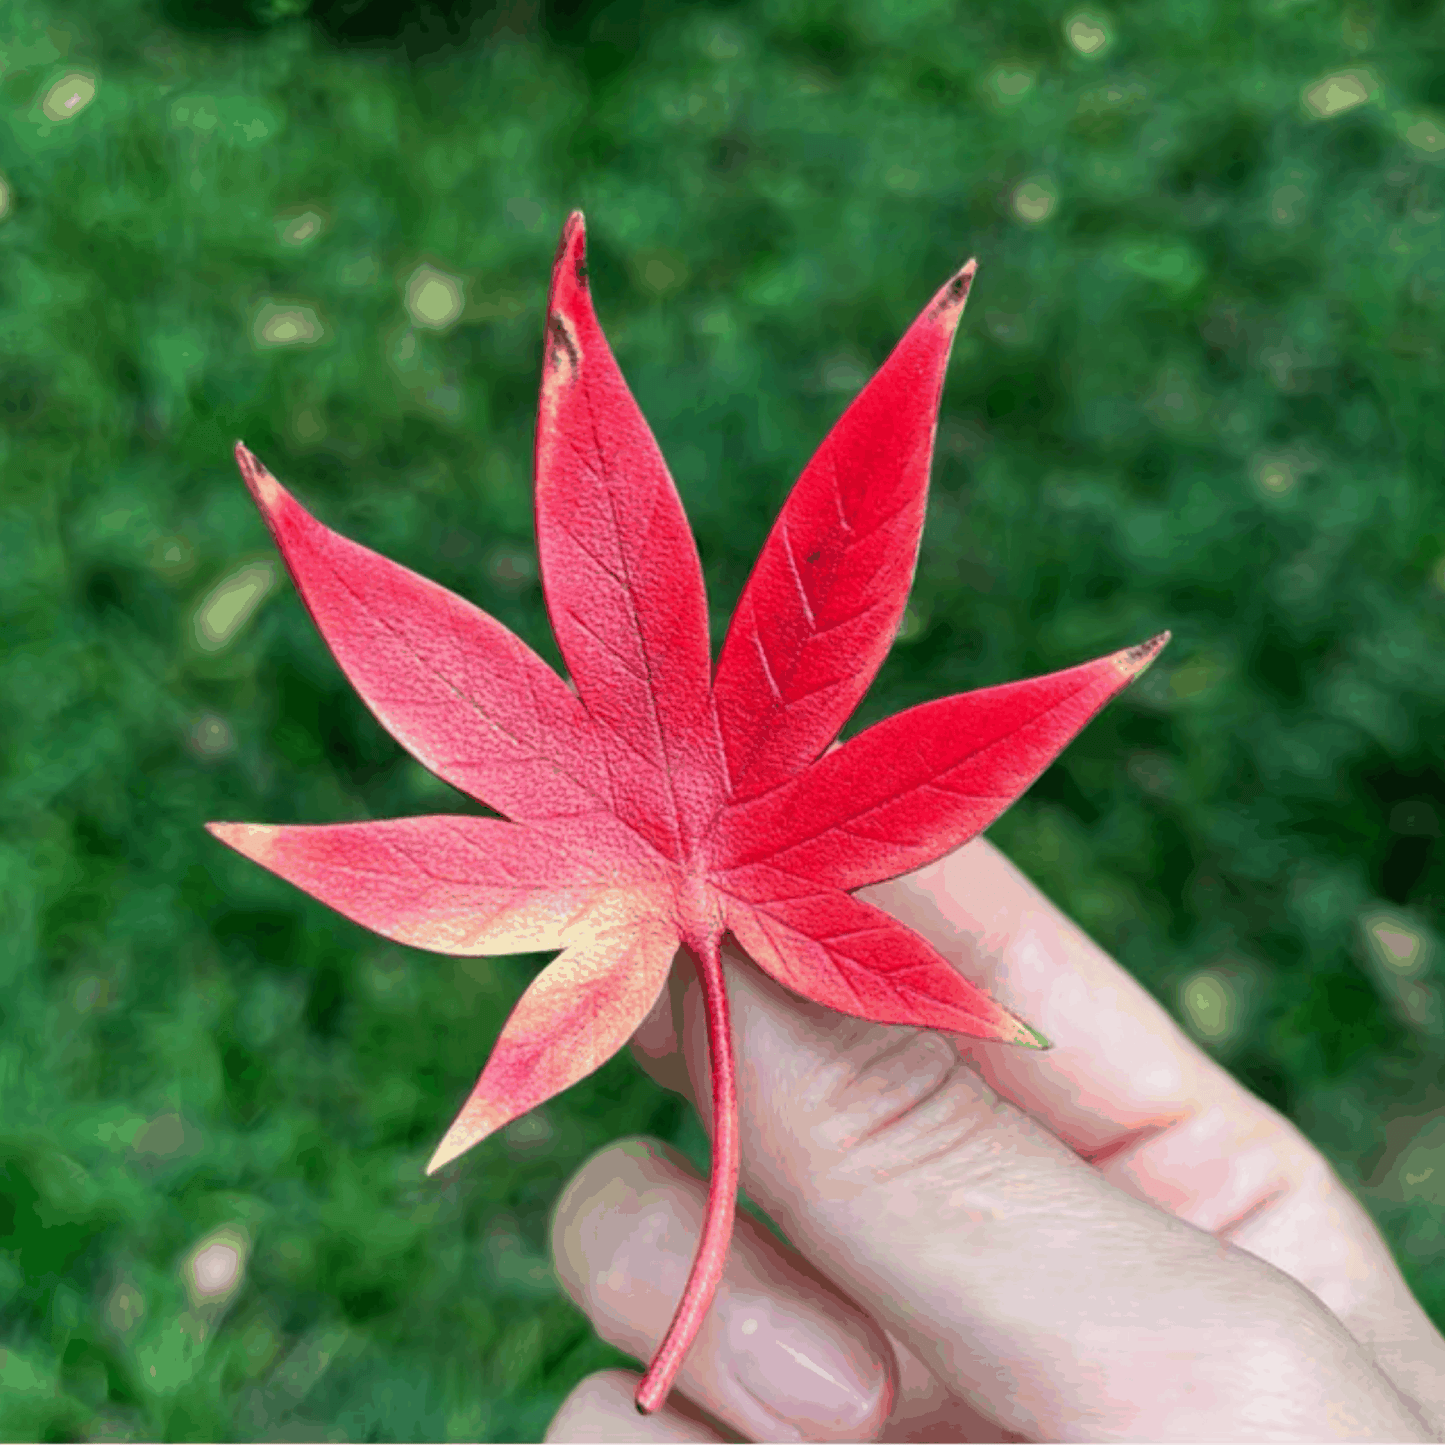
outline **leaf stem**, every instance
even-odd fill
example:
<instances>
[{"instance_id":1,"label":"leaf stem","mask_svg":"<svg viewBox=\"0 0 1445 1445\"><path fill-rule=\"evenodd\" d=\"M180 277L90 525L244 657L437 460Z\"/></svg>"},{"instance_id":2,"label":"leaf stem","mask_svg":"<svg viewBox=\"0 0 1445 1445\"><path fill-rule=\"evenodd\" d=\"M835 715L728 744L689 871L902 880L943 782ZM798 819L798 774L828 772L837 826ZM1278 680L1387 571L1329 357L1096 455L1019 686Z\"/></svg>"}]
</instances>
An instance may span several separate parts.
<instances>
[{"instance_id":1,"label":"leaf stem","mask_svg":"<svg viewBox=\"0 0 1445 1445\"><path fill-rule=\"evenodd\" d=\"M666 1334L636 1392L635 1403L639 1414L649 1415L662 1405L710 1306L725 1268L733 1229L739 1173L739 1131L735 1071L728 1001L720 951L720 934L691 946L698 959L707 1015L709 1055L712 1083L712 1162L708 1203L702 1234L685 1289Z\"/></svg>"}]
</instances>

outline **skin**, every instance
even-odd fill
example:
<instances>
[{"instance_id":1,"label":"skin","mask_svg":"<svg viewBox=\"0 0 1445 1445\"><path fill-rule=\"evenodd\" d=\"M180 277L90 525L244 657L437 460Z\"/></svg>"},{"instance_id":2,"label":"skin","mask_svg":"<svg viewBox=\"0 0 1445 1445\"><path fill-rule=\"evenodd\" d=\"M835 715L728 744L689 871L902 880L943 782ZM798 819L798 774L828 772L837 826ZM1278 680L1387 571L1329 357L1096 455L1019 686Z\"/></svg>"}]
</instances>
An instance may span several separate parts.
<instances>
[{"instance_id":1,"label":"skin","mask_svg":"<svg viewBox=\"0 0 1445 1445\"><path fill-rule=\"evenodd\" d=\"M606 1370L579 1383L549 1426L548 1441L886 1440L1412 1441L1445 1439L1445 1343L1410 1294L1375 1226L1296 1127L1239 1086L1185 1037L1158 1004L983 838L922 871L864 891L1056 1043L1043 1053L850 1019L792 996L739 955L723 949L738 1061L742 1188L778 1222L795 1249L740 1212L725 1277L666 1406L645 1419L633 1407L636 1373ZM702 1222L707 1183L663 1145L640 1139L606 1148L578 1172L555 1209L551 1245L559 1278L603 1338L646 1360L658 1345L684 1283ZM705 1020L696 969L682 953L660 1003L632 1040L637 1058L658 1081L690 1098L710 1129Z\"/></svg>"}]
</instances>

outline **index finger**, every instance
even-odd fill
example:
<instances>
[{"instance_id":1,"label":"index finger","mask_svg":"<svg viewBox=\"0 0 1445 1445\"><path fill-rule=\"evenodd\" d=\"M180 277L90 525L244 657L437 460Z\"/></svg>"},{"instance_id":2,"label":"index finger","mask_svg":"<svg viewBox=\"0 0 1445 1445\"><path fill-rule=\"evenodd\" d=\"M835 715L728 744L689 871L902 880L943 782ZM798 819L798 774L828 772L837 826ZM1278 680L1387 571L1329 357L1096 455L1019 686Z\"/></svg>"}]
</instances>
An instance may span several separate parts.
<instances>
[{"instance_id":1,"label":"index finger","mask_svg":"<svg viewBox=\"0 0 1445 1445\"><path fill-rule=\"evenodd\" d=\"M954 1046L996 1092L1040 1121L1117 1186L1265 1259L1311 1289L1374 1355L1400 1389L1435 1412L1440 1409L1445 1343L1414 1299L1373 1223L1316 1149L1291 1122L1250 1093L1193 1042L1149 993L1054 905L992 843L981 838L911 875L860 892L923 936L1008 1008L1042 1031L1056 1046L1042 1053L958 1038Z\"/></svg>"},{"instance_id":2,"label":"index finger","mask_svg":"<svg viewBox=\"0 0 1445 1445\"><path fill-rule=\"evenodd\" d=\"M1183 1120L1223 1074L1183 1033L1156 1000L1066 916L987 839L980 837L940 860L905 877L859 890L859 896L881 907L931 943L974 982L1041 1031L1055 1046L1043 1052L992 1046L960 1036L953 1042L992 1088L1042 1121L1081 1156L1097 1161Z\"/></svg>"}]
</instances>

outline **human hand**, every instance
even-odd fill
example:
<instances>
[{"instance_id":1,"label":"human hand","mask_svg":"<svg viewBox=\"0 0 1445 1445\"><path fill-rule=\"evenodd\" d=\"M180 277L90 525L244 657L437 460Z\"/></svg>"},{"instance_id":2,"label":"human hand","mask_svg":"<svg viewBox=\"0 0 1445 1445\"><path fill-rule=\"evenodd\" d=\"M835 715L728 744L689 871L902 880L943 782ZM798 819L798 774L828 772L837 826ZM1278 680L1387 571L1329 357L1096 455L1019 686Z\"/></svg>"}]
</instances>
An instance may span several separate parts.
<instances>
[{"instance_id":1,"label":"human hand","mask_svg":"<svg viewBox=\"0 0 1445 1445\"><path fill-rule=\"evenodd\" d=\"M773 1216L796 1251L740 1211L725 1277L666 1406L644 1419L633 1408L637 1374L607 1370L578 1384L550 1424L548 1441L792 1440L1437 1440L1445 1438L1445 1343L1412 1297L1372 1222L1304 1136L1199 1050L1139 985L1062 915L992 846L982 838L907 878L863 890L1055 1042L1043 1053L850 1019L797 998L725 950L737 1058L744 1191ZM646 1360L662 1338L687 1275L703 1216L707 1184L662 1146L635 1140L602 1150L573 1179L556 1209L551 1239L558 1276L604 1338ZM659 1005L632 1040L645 1069L692 1100L710 1128L705 1021L697 977L683 954Z\"/></svg>"}]
</instances>

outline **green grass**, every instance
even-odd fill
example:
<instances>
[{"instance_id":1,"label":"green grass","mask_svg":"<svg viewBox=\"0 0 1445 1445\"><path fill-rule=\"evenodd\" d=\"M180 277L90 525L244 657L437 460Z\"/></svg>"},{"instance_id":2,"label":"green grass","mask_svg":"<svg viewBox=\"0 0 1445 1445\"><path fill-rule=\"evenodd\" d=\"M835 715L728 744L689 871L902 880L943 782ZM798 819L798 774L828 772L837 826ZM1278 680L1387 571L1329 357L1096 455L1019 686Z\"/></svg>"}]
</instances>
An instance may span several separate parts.
<instances>
[{"instance_id":1,"label":"green grass","mask_svg":"<svg viewBox=\"0 0 1445 1445\"><path fill-rule=\"evenodd\" d=\"M1436 1321L1445 1321L1445 1026L1439 940L1445 795L1445 405L1445 51L1434 5L1161 0L1068 10L1031 0L615 6L591 25L506 7L448 46L410 36L370 43L302 18L207 31L180 5L0 3L0 580L0 1323L0 1433L9 1438L534 1439L581 1375L623 1358L596 1341L547 1271L547 1210L582 1159L622 1133L655 1132L706 1160L699 1126L623 1057L430 1182L420 1172L537 960L451 960L389 946L224 850L201 831L206 819L322 822L471 807L402 754L347 687L290 586L229 456L240 435L327 524L471 597L555 661L532 559L530 455L546 284L561 219L584 207L598 310L695 522L719 635L776 507L829 425L937 286L969 254L981 262L947 384L924 551L906 630L856 724L931 697L1061 667L1172 628L1164 660L1089 728L991 834L1248 1085L1299 1122L1361 1194ZM187 1295L186 1260L219 1239L245 1256L241 1287L219 1304Z\"/></svg>"}]
</instances>

